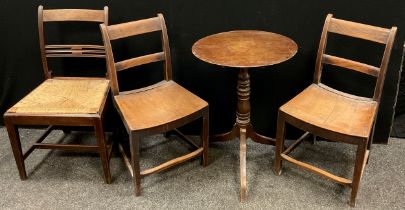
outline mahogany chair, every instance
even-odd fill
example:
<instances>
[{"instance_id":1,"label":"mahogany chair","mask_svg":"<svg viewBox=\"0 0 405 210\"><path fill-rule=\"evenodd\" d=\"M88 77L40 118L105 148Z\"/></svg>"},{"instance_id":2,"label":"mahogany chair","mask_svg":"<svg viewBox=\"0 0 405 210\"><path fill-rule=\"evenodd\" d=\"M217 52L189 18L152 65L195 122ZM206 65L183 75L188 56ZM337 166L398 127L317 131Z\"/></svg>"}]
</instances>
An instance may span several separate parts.
<instances>
[{"instance_id":1,"label":"mahogany chair","mask_svg":"<svg viewBox=\"0 0 405 210\"><path fill-rule=\"evenodd\" d=\"M109 166L109 154L111 150L111 145L107 146L102 121L105 109L106 100L109 90L109 80L105 78L73 77L53 77L52 72L48 66L48 58L57 57L105 58L105 51L104 46L96 45L45 45L44 23L50 22L69 21L82 21L108 24L108 7L104 7L104 10L62 9L43 10L43 6L38 6L38 19L39 39L43 68L45 76L45 81L7 111L4 115L5 122L13 152L21 180L27 179L24 161L35 149L51 149L74 150L99 153L104 171L104 181L111 184L111 178ZM96 145L66 144L61 144L41 143L51 131L59 126L89 126L94 128L97 141ZM48 129L35 142L25 153L23 153L19 136L18 127L23 125L49 125Z\"/></svg>"},{"instance_id":2,"label":"mahogany chair","mask_svg":"<svg viewBox=\"0 0 405 210\"><path fill-rule=\"evenodd\" d=\"M134 184L135 196L139 196L141 192L141 178L156 172L158 172L186 161L200 155L203 166L206 166L208 162L208 132L209 112L208 103L201 99L172 80L172 75L171 60L168 36L163 14L158 14L157 17L108 26L104 24L100 25L106 50L109 75L110 78L114 104L120 114L129 135L131 160L126 155L121 144L119 146L121 152L124 160L133 178ZM173 130L183 139L187 140L196 150L187 154L168 161L158 166L141 171L139 161L139 143L142 136L167 132ZM151 32L161 32L162 48L162 52L159 52L129 59L115 63L110 41L138 35L145 34ZM120 91L117 77L117 73L137 66L160 61L164 61L164 79L160 82L154 84L143 88L126 91ZM202 117L201 145L196 144L178 130L177 128L186 124Z\"/></svg>"},{"instance_id":3,"label":"mahogany chair","mask_svg":"<svg viewBox=\"0 0 405 210\"><path fill-rule=\"evenodd\" d=\"M352 188L351 194L350 205L355 207L356 196L359 188L359 184L368 158L371 141L371 137L377 114L378 107L381 97L384 80L397 28L393 27L390 29L383 28L352 22L334 18L329 14L326 19L323 30L318 51L315 70L314 80L312 84L284 105L280 107L278 114L276 140L275 173L280 176L283 159L298 166L336 182ZM318 136L334 141L357 145L357 150L353 176L351 180L346 178L340 177L321 169L295 159L287 155L292 151L305 139L311 134ZM382 56L381 66L377 67L344 58L338 57L331 55L325 54L327 38L329 33L334 33L357 38L367 40L385 45L385 50ZM376 78L376 82L373 98L362 97L339 91L321 83L322 68L324 64L333 65L372 76ZM290 124L307 132L286 149L284 145L285 135L285 123Z\"/></svg>"}]
</instances>

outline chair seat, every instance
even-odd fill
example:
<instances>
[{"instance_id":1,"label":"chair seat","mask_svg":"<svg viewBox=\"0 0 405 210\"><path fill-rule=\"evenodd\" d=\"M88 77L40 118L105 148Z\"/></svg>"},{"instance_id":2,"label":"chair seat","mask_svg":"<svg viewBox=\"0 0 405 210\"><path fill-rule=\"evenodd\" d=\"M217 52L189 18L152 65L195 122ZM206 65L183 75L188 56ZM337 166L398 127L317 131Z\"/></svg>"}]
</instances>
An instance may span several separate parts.
<instances>
[{"instance_id":1,"label":"chair seat","mask_svg":"<svg viewBox=\"0 0 405 210\"><path fill-rule=\"evenodd\" d=\"M119 95L115 96L115 101L121 114L123 117L126 124L130 130L134 131L152 128L172 122L199 111L209 104L173 81L166 81L150 89L134 93Z\"/></svg>"},{"instance_id":2,"label":"chair seat","mask_svg":"<svg viewBox=\"0 0 405 210\"><path fill-rule=\"evenodd\" d=\"M106 98L109 88L109 80L102 78L55 78L46 80L21 100L7 111L8 113L29 114L93 114L98 113Z\"/></svg>"},{"instance_id":3,"label":"chair seat","mask_svg":"<svg viewBox=\"0 0 405 210\"><path fill-rule=\"evenodd\" d=\"M340 92L330 88L314 84L312 84L299 94L281 107L280 111L301 121L324 129L345 135L354 136L364 138L368 138L373 125L374 118L377 107L377 103L371 99L359 97Z\"/></svg>"}]
</instances>

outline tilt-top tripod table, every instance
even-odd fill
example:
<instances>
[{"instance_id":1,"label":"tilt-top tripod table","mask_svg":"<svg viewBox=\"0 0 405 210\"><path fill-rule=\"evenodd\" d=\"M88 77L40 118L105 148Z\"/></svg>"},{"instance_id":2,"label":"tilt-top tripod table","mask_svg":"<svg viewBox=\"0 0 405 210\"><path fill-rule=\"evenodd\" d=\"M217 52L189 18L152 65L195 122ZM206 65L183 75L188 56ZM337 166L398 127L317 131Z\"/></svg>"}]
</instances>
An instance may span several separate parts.
<instances>
[{"instance_id":1,"label":"tilt-top tripod table","mask_svg":"<svg viewBox=\"0 0 405 210\"><path fill-rule=\"evenodd\" d=\"M240 69L238 77L237 90L238 100L236 114L236 122L231 131L223 134L215 135L210 137L210 142L227 141L233 140L238 136L240 140L240 198L241 202L245 201L247 189L246 174L246 142L247 138L259 143L266 144L275 145L275 139L266 137L255 132L250 121L250 82L248 70L249 68L269 66L283 62L289 59L295 55L298 48L296 43L289 38L278 34L263 31L247 30L241 30L239 31L232 31L220 33L208 36L197 41L192 48L192 52L196 57L205 62L222 66L231 67Z\"/></svg>"}]
</instances>

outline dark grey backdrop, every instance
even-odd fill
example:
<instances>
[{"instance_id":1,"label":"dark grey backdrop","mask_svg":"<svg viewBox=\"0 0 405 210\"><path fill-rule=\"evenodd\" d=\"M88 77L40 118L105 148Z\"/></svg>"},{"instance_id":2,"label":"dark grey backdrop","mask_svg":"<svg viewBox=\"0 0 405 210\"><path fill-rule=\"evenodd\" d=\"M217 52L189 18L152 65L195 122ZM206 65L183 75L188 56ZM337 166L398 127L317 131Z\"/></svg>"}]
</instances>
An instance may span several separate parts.
<instances>
[{"instance_id":1,"label":"dark grey backdrop","mask_svg":"<svg viewBox=\"0 0 405 210\"><path fill-rule=\"evenodd\" d=\"M41 4L46 8L85 8L100 9L107 4L110 9L110 24L117 23L154 16L159 12L163 13L166 19L171 46L175 80L210 103L211 125L211 133L223 132L230 129L235 119L234 113L236 100L235 90L237 73L235 69L223 68L204 63L192 56L191 45L200 38L214 33L239 29L254 29L271 31L288 36L297 42L299 50L295 57L285 63L251 71L252 91L252 120L255 127L259 132L274 137L277 112L277 108L311 83L318 44L324 20L328 13L333 13L335 17L386 27L397 25L399 29L386 79L376 130L375 141L383 142L388 140L393 114L402 45L404 40L405 16L405 1L395 0L378 1L360 0L332 0L328 1L318 0L309 1L295 0L278 1L274 0L256 0L252 1L230 0L215 1L209 0L141 0L133 1L125 0L103 1L90 0L82 1L42 1L4 0L0 2L0 23L1 27L0 38L0 114L40 83L43 79L38 43L37 22L37 6ZM333 53L377 65L382 48L364 41L355 42L350 39L343 39L337 35L330 38L338 43L327 49ZM371 95L369 89L374 83L373 79L349 73L342 73L341 69L327 68L325 77L325 81L332 86L361 95ZM64 27L55 26L46 32L63 37L60 41L85 40L100 42L100 37L86 32L91 27L84 24L68 25ZM104 75L105 64L101 61L74 59L69 61L57 60L53 64L60 74L75 74L69 69L78 63L85 74L96 75ZM114 46L121 49L117 54L118 58L136 54L142 46L154 42L139 40L132 42L123 42ZM122 78L126 84L136 83L140 85L157 79L158 73L146 73L142 75L130 74L126 75ZM65 36L66 32L77 32L72 36ZM95 66L102 70L93 72ZM397 104L404 110L404 104Z\"/></svg>"}]
</instances>

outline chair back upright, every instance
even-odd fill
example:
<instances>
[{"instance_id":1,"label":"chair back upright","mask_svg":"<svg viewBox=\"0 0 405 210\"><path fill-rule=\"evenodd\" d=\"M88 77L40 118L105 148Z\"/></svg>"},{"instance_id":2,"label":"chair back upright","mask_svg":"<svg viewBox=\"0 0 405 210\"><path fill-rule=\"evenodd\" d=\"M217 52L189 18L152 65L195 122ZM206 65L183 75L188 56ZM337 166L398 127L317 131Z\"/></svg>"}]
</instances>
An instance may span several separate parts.
<instances>
[{"instance_id":1,"label":"chair back upright","mask_svg":"<svg viewBox=\"0 0 405 210\"><path fill-rule=\"evenodd\" d=\"M172 72L170 50L168 36L164 18L162 14L158 14L157 17L113 25L108 26L104 24L100 25L106 50L107 64L108 73L110 77L112 91L114 95L118 95L124 92L120 92L117 76L117 72L125 70L133 67L155 62L164 61L164 80L168 81L172 79ZM114 61L114 58L111 45L111 41L134 36L159 31L161 31L162 51L160 52L150 54L132 58L117 62Z\"/></svg>"},{"instance_id":2,"label":"chair back upright","mask_svg":"<svg viewBox=\"0 0 405 210\"><path fill-rule=\"evenodd\" d=\"M49 22L78 22L89 22L102 23L106 25L108 24L108 8L106 5L103 10L77 9L50 9L44 10L42 5L38 7L38 20L39 42L40 46L41 56L45 78L48 79L52 77L52 72L49 68L48 63L48 58L53 57L82 57L105 58L105 49L103 45L69 44L47 45L45 42L44 23Z\"/></svg>"},{"instance_id":3,"label":"chair back upright","mask_svg":"<svg viewBox=\"0 0 405 210\"><path fill-rule=\"evenodd\" d=\"M376 77L376 84L374 90L373 100L379 103L380 100L385 77L395 37L397 31L397 27L393 27L390 29L373 26L339 19L333 18L331 13L327 15L322 33L318 51L315 69L314 80L314 84L320 84L321 80L322 68L324 64L332 65L355 71ZM385 45L385 49L383 54L381 63L379 67L374 66L352 60L331 55L325 53L326 46L328 35L328 33L333 33L371 41Z\"/></svg>"}]
</instances>

